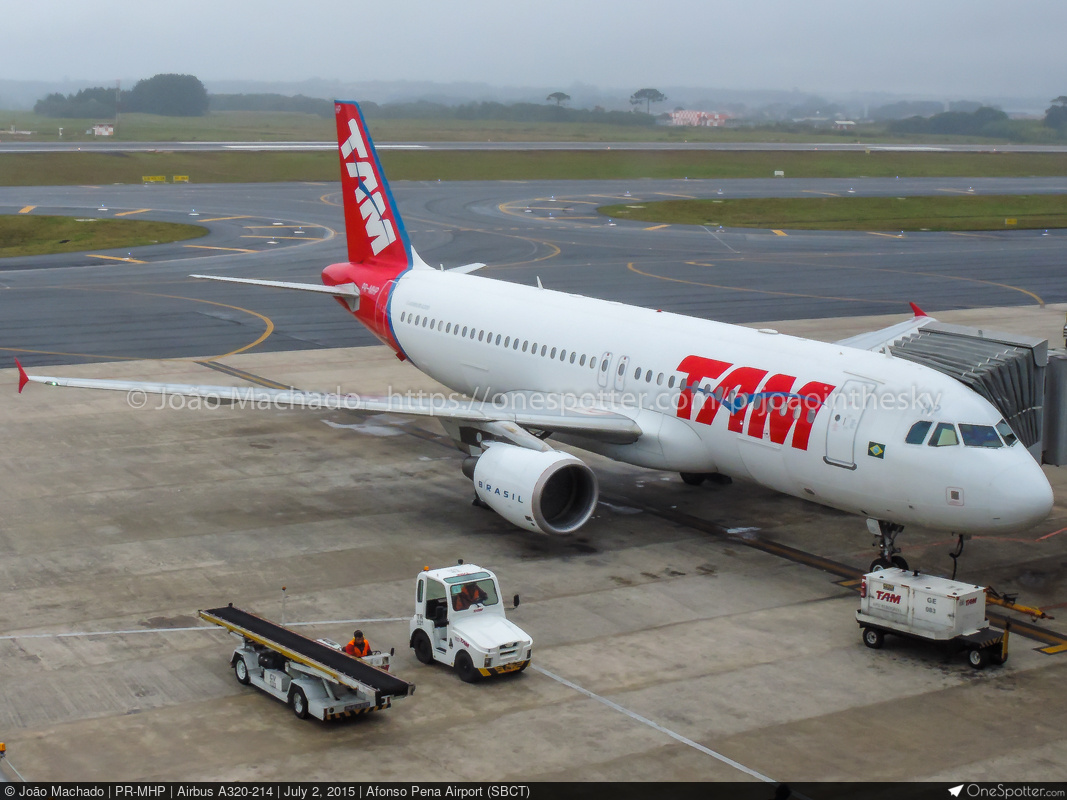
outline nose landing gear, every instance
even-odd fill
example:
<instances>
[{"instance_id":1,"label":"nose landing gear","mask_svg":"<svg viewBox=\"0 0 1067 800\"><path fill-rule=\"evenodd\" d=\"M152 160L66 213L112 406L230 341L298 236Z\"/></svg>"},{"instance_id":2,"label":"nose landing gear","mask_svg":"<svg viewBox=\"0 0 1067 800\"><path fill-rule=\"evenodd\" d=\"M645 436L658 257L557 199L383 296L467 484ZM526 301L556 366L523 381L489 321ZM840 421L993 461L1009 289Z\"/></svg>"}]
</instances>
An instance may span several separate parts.
<instances>
[{"instance_id":1,"label":"nose landing gear","mask_svg":"<svg viewBox=\"0 0 1067 800\"><path fill-rule=\"evenodd\" d=\"M895 546L895 538L902 531L904 526L900 524L882 520L867 519L868 530L878 539L873 545L880 548L880 556L871 563L869 572L873 572L893 567L908 570L908 562L900 555L901 549Z\"/></svg>"}]
</instances>

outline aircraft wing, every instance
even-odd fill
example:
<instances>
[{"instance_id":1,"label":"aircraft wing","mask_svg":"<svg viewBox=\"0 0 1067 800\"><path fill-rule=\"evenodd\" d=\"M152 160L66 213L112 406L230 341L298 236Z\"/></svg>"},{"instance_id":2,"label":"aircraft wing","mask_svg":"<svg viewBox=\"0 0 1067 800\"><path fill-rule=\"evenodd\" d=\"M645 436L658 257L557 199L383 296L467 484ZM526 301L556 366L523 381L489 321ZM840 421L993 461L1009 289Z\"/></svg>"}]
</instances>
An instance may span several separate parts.
<instances>
[{"instance_id":1,"label":"aircraft wing","mask_svg":"<svg viewBox=\"0 0 1067 800\"><path fill-rule=\"evenodd\" d=\"M870 351L879 351L903 337L916 331L928 324L935 322L935 319L925 314L919 307L911 303L914 314L912 318L879 330L863 333L835 342L835 344Z\"/></svg>"},{"instance_id":2,"label":"aircraft wing","mask_svg":"<svg viewBox=\"0 0 1067 800\"><path fill-rule=\"evenodd\" d=\"M623 444L635 442L642 434L640 427L629 417L604 408L581 406L561 395L539 395L536 402L526 395L505 396L499 401L478 401L456 395L412 396L408 395L368 396L246 386L183 384L28 375L16 359L19 371L19 393L30 381L55 386L125 392L132 407L146 406L147 394L200 399L206 408L226 405L264 410L281 408L302 409L315 411L340 410L396 414L421 417L435 417L444 422L476 427L503 433L505 429L513 431L512 425L528 430L578 435L607 442ZM515 431L513 438L523 440L526 446L532 446L530 439Z\"/></svg>"}]
</instances>

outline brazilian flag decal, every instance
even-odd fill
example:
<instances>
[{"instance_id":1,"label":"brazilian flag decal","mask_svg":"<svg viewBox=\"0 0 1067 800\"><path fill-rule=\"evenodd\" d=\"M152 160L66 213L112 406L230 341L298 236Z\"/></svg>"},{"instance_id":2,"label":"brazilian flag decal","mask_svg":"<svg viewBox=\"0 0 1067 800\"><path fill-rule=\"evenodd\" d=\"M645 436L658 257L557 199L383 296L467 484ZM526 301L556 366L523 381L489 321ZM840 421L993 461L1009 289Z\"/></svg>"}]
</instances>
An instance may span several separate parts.
<instances>
[{"instance_id":1,"label":"brazilian flag decal","mask_svg":"<svg viewBox=\"0 0 1067 800\"><path fill-rule=\"evenodd\" d=\"M868 446L868 455L876 458L883 459L885 452L885 445L883 444L871 441Z\"/></svg>"}]
</instances>

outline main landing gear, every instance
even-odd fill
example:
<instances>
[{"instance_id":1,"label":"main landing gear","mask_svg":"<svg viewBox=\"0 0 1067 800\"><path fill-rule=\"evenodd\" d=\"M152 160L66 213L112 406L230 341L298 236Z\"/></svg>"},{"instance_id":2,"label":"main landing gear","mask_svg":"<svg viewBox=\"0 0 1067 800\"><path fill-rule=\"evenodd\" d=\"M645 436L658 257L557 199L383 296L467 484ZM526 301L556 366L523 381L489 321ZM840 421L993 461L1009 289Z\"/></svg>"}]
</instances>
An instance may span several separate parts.
<instances>
[{"instance_id":1,"label":"main landing gear","mask_svg":"<svg viewBox=\"0 0 1067 800\"><path fill-rule=\"evenodd\" d=\"M880 548L881 555L870 564L870 573L892 567L908 570L908 562L899 554L902 550L895 546L895 538L902 531L904 526L900 524L881 520L867 519L868 530L879 540L874 545Z\"/></svg>"},{"instance_id":2,"label":"main landing gear","mask_svg":"<svg viewBox=\"0 0 1067 800\"><path fill-rule=\"evenodd\" d=\"M732 477L718 473L692 473L682 472L680 475L684 483L691 486L697 486L702 485L706 480L718 485L728 485L732 483Z\"/></svg>"}]
</instances>

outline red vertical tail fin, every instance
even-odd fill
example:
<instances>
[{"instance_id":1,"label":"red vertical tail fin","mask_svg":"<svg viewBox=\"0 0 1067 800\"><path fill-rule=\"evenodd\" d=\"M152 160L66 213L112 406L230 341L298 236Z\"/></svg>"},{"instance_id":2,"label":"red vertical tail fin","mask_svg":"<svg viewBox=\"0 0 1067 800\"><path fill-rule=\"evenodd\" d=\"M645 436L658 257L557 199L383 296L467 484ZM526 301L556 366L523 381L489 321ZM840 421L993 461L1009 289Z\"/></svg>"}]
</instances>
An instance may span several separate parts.
<instances>
[{"instance_id":1,"label":"red vertical tail fin","mask_svg":"<svg viewBox=\"0 0 1067 800\"><path fill-rule=\"evenodd\" d=\"M341 172L342 191L349 262L395 268L399 272L422 263L413 252L404 226L358 104L351 101L335 101L335 109Z\"/></svg>"}]
</instances>

